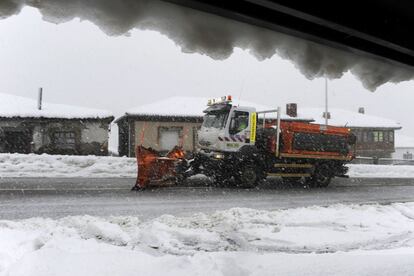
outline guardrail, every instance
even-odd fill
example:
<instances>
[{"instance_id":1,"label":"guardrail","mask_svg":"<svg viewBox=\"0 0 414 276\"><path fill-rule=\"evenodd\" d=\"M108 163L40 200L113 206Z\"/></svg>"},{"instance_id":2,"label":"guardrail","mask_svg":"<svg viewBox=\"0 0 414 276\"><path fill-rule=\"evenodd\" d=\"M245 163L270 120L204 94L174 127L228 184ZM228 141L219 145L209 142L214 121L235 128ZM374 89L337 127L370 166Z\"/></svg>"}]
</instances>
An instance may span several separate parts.
<instances>
[{"instance_id":1,"label":"guardrail","mask_svg":"<svg viewBox=\"0 0 414 276\"><path fill-rule=\"evenodd\" d=\"M358 156L350 163L355 164L365 164L384 165L414 165L414 160L412 159L397 159L387 158L367 157Z\"/></svg>"}]
</instances>

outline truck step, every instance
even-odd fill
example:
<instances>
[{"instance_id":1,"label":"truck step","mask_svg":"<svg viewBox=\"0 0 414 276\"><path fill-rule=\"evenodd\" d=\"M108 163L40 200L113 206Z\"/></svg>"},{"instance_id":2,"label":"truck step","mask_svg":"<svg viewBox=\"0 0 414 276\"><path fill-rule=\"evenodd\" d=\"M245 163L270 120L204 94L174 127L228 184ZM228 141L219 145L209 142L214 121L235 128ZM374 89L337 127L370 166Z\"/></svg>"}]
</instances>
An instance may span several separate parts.
<instances>
[{"instance_id":1,"label":"truck step","mask_svg":"<svg viewBox=\"0 0 414 276\"><path fill-rule=\"evenodd\" d=\"M309 173L269 173L266 175L271 176L288 177L309 177L312 175Z\"/></svg>"},{"instance_id":2,"label":"truck step","mask_svg":"<svg viewBox=\"0 0 414 276\"><path fill-rule=\"evenodd\" d=\"M280 168L313 168L313 165L311 164L306 164L290 163L277 163L273 165L275 166L273 167Z\"/></svg>"}]
</instances>

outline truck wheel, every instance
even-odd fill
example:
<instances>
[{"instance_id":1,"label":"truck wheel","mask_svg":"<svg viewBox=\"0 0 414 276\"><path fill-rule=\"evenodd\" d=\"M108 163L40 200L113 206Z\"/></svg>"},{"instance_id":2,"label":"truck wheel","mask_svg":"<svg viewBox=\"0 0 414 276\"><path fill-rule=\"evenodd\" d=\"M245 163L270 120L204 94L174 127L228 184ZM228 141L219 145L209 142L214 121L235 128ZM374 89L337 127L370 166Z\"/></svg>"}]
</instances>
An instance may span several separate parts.
<instances>
[{"instance_id":1,"label":"truck wheel","mask_svg":"<svg viewBox=\"0 0 414 276\"><path fill-rule=\"evenodd\" d=\"M326 187L330 184L332 177L331 169L329 165L327 164L323 164L316 166L315 171L311 176L310 178L307 178L306 182L309 186L311 188L318 187L322 187L322 188Z\"/></svg>"},{"instance_id":2,"label":"truck wheel","mask_svg":"<svg viewBox=\"0 0 414 276\"><path fill-rule=\"evenodd\" d=\"M244 188L252 188L257 187L264 178L264 174L262 169L255 166L251 164L244 164L246 165L241 165L239 171L235 177L236 185L236 186Z\"/></svg>"},{"instance_id":3,"label":"truck wheel","mask_svg":"<svg viewBox=\"0 0 414 276\"><path fill-rule=\"evenodd\" d=\"M214 186L219 187L225 187L229 182L231 177L228 176L224 174L213 174L211 178L212 181Z\"/></svg>"}]
</instances>

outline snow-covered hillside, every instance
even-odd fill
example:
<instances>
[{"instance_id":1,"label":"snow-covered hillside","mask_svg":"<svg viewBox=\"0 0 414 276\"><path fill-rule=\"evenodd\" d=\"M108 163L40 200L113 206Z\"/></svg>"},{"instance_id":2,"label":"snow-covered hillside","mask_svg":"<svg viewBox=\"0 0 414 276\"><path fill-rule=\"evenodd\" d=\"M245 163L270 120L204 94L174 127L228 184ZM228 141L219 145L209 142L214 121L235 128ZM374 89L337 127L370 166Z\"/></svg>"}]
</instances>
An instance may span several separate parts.
<instances>
[{"instance_id":1,"label":"snow-covered hillside","mask_svg":"<svg viewBox=\"0 0 414 276\"><path fill-rule=\"evenodd\" d=\"M195 214L190 217L177 217L165 215L149 221L142 221L136 217L113 217L103 218L87 216L67 217L56 220L44 218L34 218L18 221L0 221L0 275L103 275L288 275L414 275L414 203L384 205L335 205L327 207L312 207L270 211L236 208L211 214Z\"/></svg>"}]
</instances>

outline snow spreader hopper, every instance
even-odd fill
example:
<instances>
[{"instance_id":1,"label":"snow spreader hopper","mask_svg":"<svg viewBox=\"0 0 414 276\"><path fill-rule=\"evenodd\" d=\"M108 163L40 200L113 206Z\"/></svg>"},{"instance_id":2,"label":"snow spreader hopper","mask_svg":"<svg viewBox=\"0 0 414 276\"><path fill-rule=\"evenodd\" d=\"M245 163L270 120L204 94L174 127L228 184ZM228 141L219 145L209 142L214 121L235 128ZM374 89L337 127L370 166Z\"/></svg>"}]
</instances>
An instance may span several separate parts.
<instances>
[{"instance_id":1,"label":"snow spreader hopper","mask_svg":"<svg viewBox=\"0 0 414 276\"><path fill-rule=\"evenodd\" d=\"M327 187L333 177L346 177L347 169L345 165L354 158L354 146L356 138L348 128L316 124L311 122L287 117L281 119L281 109L258 111L253 107L232 105L230 95L216 99L210 100L203 119L203 123L198 133L198 150L192 154L192 159L186 159L184 151L180 147L176 147L163 157L155 150L138 146L136 152L138 167L138 175L135 189L141 189L152 185L179 184L185 179L196 174L203 174L211 178L214 185L231 184L241 187L255 187L268 176L282 177L284 183L303 182L310 187Z\"/></svg>"}]
</instances>

